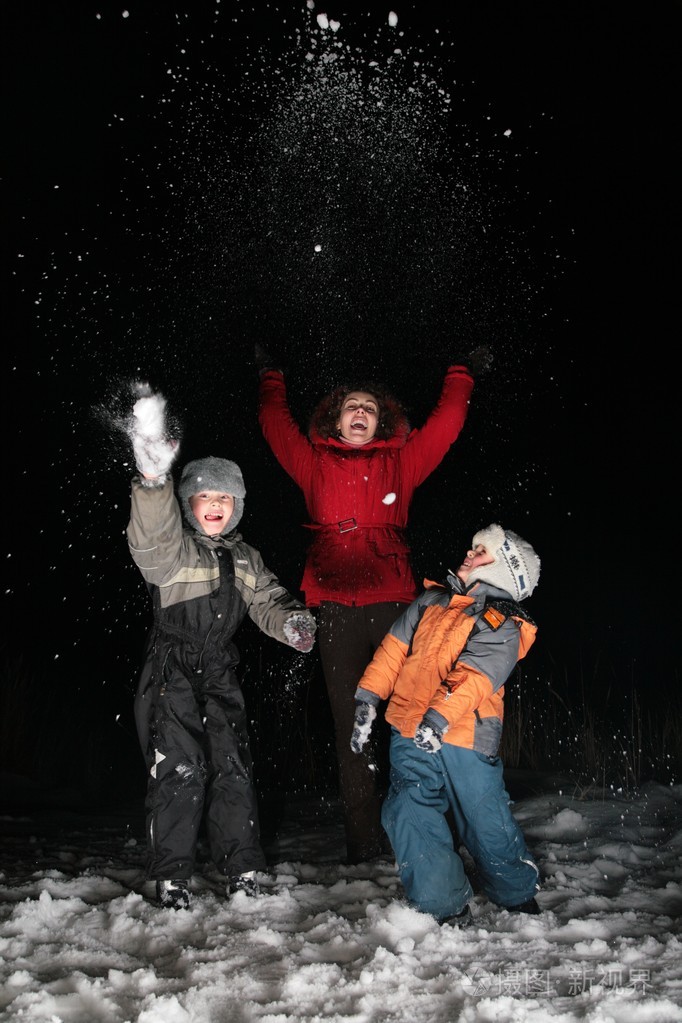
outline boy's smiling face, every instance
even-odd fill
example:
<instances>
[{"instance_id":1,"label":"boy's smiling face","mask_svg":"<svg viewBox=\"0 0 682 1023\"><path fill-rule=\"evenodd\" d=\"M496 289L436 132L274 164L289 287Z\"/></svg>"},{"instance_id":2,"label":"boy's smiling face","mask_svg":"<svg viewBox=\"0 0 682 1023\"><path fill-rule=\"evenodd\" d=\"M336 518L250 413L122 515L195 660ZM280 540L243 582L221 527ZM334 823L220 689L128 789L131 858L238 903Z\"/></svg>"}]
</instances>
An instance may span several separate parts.
<instances>
[{"instance_id":1,"label":"boy's smiling face","mask_svg":"<svg viewBox=\"0 0 682 1023\"><path fill-rule=\"evenodd\" d=\"M225 529L234 511L234 497L223 492L215 491L203 491L189 497L189 504L193 514L206 533L210 536L220 535Z\"/></svg>"},{"instance_id":2,"label":"boy's smiling face","mask_svg":"<svg viewBox=\"0 0 682 1023\"><path fill-rule=\"evenodd\" d=\"M495 559L487 550L484 545L479 544L474 548L469 549L465 558L455 573L465 584L469 576L476 568L493 563Z\"/></svg>"}]
</instances>

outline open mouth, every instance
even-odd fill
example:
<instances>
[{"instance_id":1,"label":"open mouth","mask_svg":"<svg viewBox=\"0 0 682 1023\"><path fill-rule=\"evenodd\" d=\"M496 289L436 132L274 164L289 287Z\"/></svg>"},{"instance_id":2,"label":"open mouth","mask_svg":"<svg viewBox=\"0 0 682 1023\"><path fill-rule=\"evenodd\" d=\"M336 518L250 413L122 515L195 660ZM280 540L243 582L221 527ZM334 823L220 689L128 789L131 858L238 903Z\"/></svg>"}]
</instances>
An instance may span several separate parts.
<instances>
[{"instance_id":1,"label":"open mouth","mask_svg":"<svg viewBox=\"0 0 682 1023\"><path fill-rule=\"evenodd\" d=\"M351 422L351 429L364 431L367 429L367 425L365 421L356 421Z\"/></svg>"},{"instance_id":2,"label":"open mouth","mask_svg":"<svg viewBox=\"0 0 682 1023\"><path fill-rule=\"evenodd\" d=\"M205 520L211 522L221 521L223 517L221 513L207 513L205 516Z\"/></svg>"}]
</instances>

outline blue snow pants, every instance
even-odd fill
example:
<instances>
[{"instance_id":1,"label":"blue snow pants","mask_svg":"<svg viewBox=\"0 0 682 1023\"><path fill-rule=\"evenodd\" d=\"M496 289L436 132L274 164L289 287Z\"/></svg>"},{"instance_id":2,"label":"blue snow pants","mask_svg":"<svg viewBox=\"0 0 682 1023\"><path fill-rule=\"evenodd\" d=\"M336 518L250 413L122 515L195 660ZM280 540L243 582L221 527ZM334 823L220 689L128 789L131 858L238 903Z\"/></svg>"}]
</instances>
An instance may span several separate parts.
<instances>
[{"instance_id":1,"label":"blue snow pants","mask_svg":"<svg viewBox=\"0 0 682 1023\"><path fill-rule=\"evenodd\" d=\"M382 808L382 823L389 837L395 854L401 881L408 899L415 907L442 920L461 912L473 894L463 863L454 846L452 831L445 817L447 810L451 809L459 838L474 861L481 889L491 901L503 907L516 906L532 898L536 891L539 873L527 849L523 834L510 809L510 799L504 787L502 760L445 743L439 752L431 754L417 748L411 738L405 738L392 727L390 751L390 789Z\"/></svg>"}]
</instances>

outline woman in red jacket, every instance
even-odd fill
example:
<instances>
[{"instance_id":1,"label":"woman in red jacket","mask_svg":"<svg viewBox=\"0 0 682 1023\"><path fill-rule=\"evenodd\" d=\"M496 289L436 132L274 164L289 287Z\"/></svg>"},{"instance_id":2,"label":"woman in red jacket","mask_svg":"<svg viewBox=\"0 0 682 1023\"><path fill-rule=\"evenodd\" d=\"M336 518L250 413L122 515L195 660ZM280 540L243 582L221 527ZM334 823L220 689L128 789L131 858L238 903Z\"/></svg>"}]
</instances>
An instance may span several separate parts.
<instances>
[{"instance_id":1,"label":"woman in red jacket","mask_svg":"<svg viewBox=\"0 0 682 1023\"><path fill-rule=\"evenodd\" d=\"M487 369L492 358L487 348L478 349L467 358L468 367L459 363L448 368L439 401L422 428L411 431L401 405L380 386L338 387L317 406L306 437L293 418L287 402L284 375L260 346L256 346L256 361L260 368L259 421L265 438L280 464L303 491L312 533L301 586L307 607L319 609L318 645L335 727L341 801L346 831L347 863L361 862L381 853L387 847L380 821L381 802L387 786L387 729L374 729L379 744L362 756L354 756L349 747L354 721L354 696L358 681L389 627L417 593L405 531L413 492L439 464L464 426L475 373Z\"/></svg>"}]
</instances>

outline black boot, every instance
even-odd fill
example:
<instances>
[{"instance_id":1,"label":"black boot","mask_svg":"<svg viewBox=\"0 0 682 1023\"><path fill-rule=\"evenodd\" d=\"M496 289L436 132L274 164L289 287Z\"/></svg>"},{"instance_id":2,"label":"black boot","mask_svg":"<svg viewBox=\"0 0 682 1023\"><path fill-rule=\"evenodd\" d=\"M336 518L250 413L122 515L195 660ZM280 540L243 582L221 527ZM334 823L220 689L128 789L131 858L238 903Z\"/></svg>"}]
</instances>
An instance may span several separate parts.
<instances>
[{"instance_id":1,"label":"black boot","mask_svg":"<svg viewBox=\"0 0 682 1023\"><path fill-rule=\"evenodd\" d=\"M242 874L230 877L227 886L227 896L232 895L242 890L248 896L254 897L260 895L260 889L255 870L242 873Z\"/></svg>"},{"instance_id":2,"label":"black boot","mask_svg":"<svg viewBox=\"0 0 682 1023\"><path fill-rule=\"evenodd\" d=\"M525 902L516 906L504 907L511 913L519 913L531 915L537 915L541 913L541 910L535 898L531 898Z\"/></svg>"},{"instance_id":3,"label":"black boot","mask_svg":"<svg viewBox=\"0 0 682 1023\"><path fill-rule=\"evenodd\" d=\"M160 880L156 882L156 892L158 901L163 907L177 910L182 909L189 909L191 904L191 893L190 893L187 880L183 879L174 879L170 880Z\"/></svg>"},{"instance_id":4,"label":"black boot","mask_svg":"<svg viewBox=\"0 0 682 1023\"><path fill-rule=\"evenodd\" d=\"M469 907L467 904L459 913L439 921L440 925L447 925L463 929L469 926L474 921Z\"/></svg>"}]
</instances>

